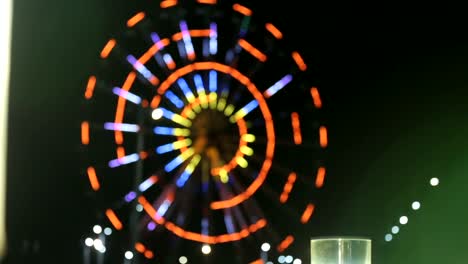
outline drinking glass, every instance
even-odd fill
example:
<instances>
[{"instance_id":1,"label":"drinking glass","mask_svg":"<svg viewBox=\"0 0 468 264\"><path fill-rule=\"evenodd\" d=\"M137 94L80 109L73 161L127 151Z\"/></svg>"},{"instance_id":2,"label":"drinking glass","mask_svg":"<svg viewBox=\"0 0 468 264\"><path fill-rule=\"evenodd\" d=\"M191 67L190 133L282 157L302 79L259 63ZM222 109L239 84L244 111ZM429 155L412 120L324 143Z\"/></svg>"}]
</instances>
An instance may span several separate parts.
<instances>
[{"instance_id":1,"label":"drinking glass","mask_svg":"<svg viewBox=\"0 0 468 264\"><path fill-rule=\"evenodd\" d=\"M311 264L371 264L371 240L367 238L357 237L323 237L319 238L311 238Z\"/></svg>"}]
</instances>

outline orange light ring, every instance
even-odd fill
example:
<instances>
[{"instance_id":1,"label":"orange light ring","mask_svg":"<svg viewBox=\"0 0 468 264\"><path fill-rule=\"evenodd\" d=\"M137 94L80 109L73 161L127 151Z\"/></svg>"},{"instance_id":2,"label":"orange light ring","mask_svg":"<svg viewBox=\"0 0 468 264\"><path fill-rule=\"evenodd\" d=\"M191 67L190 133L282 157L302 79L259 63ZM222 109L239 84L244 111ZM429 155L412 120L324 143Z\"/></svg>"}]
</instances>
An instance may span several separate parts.
<instances>
[{"instance_id":1,"label":"orange light ring","mask_svg":"<svg viewBox=\"0 0 468 264\"><path fill-rule=\"evenodd\" d=\"M233 233L229 233L213 236L208 235L204 235L200 233L193 232L185 230L174 223L166 220L164 217L159 215L156 210L153 206L144 196L140 196L138 199L139 202L143 207L148 216L152 218L157 224L163 226L174 234L182 238L202 243L213 244L225 243L237 241L242 239L259 230L263 228L267 225L267 221L265 219L261 219L247 227L244 228L238 232Z\"/></svg>"},{"instance_id":2,"label":"orange light ring","mask_svg":"<svg viewBox=\"0 0 468 264\"><path fill-rule=\"evenodd\" d=\"M93 96L96 84L96 75L95 77L94 75L89 77L87 85L84 96L87 100L90 100Z\"/></svg>"},{"instance_id":3,"label":"orange light ring","mask_svg":"<svg viewBox=\"0 0 468 264\"><path fill-rule=\"evenodd\" d=\"M152 45L137 61L143 65L144 65L156 54L162 49L169 45L170 44L170 40L168 39L163 39L158 42Z\"/></svg>"},{"instance_id":4,"label":"orange light ring","mask_svg":"<svg viewBox=\"0 0 468 264\"><path fill-rule=\"evenodd\" d=\"M115 39L110 39L106 44L102 50L100 54L100 57L103 59L109 58L108 57L116 45L117 44Z\"/></svg>"},{"instance_id":5,"label":"orange light ring","mask_svg":"<svg viewBox=\"0 0 468 264\"><path fill-rule=\"evenodd\" d=\"M217 3L217 0L197 0L198 3L203 4L209 4L213 5Z\"/></svg>"},{"instance_id":6,"label":"orange light ring","mask_svg":"<svg viewBox=\"0 0 468 264\"><path fill-rule=\"evenodd\" d=\"M90 126L88 121L83 121L81 124L81 141L83 145L89 145L90 141Z\"/></svg>"},{"instance_id":7,"label":"orange light ring","mask_svg":"<svg viewBox=\"0 0 468 264\"><path fill-rule=\"evenodd\" d=\"M252 15L252 11L248 8L244 6L237 3L235 3L232 7L234 11L235 11L245 16L250 16Z\"/></svg>"},{"instance_id":8,"label":"orange light ring","mask_svg":"<svg viewBox=\"0 0 468 264\"><path fill-rule=\"evenodd\" d=\"M171 40L167 38L160 40L157 44L153 44L138 60L141 64L145 65L152 57L162 49L169 45L170 45ZM189 30L189 35L192 37L210 37L211 31L211 29L195 29L193 30ZM182 32L178 32L178 33L173 34L171 38L174 41L178 41L182 40ZM161 47L158 46L163 46Z\"/></svg>"},{"instance_id":9,"label":"orange light ring","mask_svg":"<svg viewBox=\"0 0 468 264\"><path fill-rule=\"evenodd\" d=\"M136 26L139 23L145 18L146 14L144 12L140 12L136 14L131 18L127 21L127 27L131 28L132 27Z\"/></svg>"},{"instance_id":10,"label":"orange light ring","mask_svg":"<svg viewBox=\"0 0 468 264\"><path fill-rule=\"evenodd\" d=\"M192 30L188 30L189 35L192 37L210 37L211 35L211 29L190 29ZM182 32L177 32L172 35L171 39L176 42L182 40L183 38Z\"/></svg>"},{"instance_id":11,"label":"orange light ring","mask_svg":"<svg viewBox=\"0 0 468 264\"><path fill-rule=\"evenodd\" d=\"M319 109L322 107L322 102L320 94L317 88L318 87L312 87L310 90L311 95L313 100L314 106Z\"/></svg>"},{"instance_id":12,"label":"orange light ring","mask_svg":"<svg viewBox=\"0 0 468 264\"><path fill-rule=\"evenodd\" d=\"M288 235L277 247L277 251L281 253L282 252L288 248L294 241L294 236L290 235Z\"/></svg>"},{"instance_id":13,"label":"orange light ring","mask_svg":"<svg viewBox=\"0 0 468 264\"><path fill-rule=\"evenodd\" d=\"M281 31L276 27L272 24L271 23L267 23L265 26L266 30L270 32L276 39L282 39L283 37L283 35Z\"/></svg>"},{"instance_id":14,"label":"orange light ring","mask_svg":"<svg viewBox=\"0 0 468 264\"><path fill-rule=\"evenodd\" d=\"M113 210L111 209L107 209L105 213L108 219L114 227L114 228L118 230L122 230L123 226L122 222L121 221L117 216Z\"/></svg>"},{"instance_id":15,"label":"orange light ring","mask_svg":"<svg viewBox=\"0 0 468 264\"><path fill-rule=\"evenodd\" d=\"M178 1L176 0L164 0L160 3L160 7L164 9L165 8L173 7L174 6L178 4Z\"/></svg>"},{"instance_id":16,"label":"orange light ring","mask_svg":"<svg viewBox=\"0 0 468 264\"><path fill-rule=\"evenodd\" d=\"M309 204L308 204L301 217L301 220L300 220L302 224L306 224L310 219L312 215L313 214L315 209L315 205L311 203Z\"/></svg>"},{"instance_id":17,"label":"orange light ring","mask_svg":"<svg viewBox=\"0 0 468 264\"><path fill-rule=\"evenodd\" d=\"M88 179L90 183L91 187L93 190L94 191L98 191L100 188L100 183L98 178L96 172L95 168L90 166L90 167L87 168L87 171Z\"/></svg>"},{"instance_id":18,"label":"orange light ring","mask_svg":"<svg viewBox=\"0 0 468 264\"><path fill-rule=\"evenodd\" d=\"M211 209L216 210L232 207L237 205L250 198L261 186L266 179L268 173L272 165L272 160L274 155L275 145L275 136L273 120L269 108L263 95L250 80L250 79L241 73L236 69L226 65L216 62L195 62L197 63L190 64L176 70L167 77L160 85L157 91L159 95L164 95L167 90L181 77L194 71L198 71L215 70L231 76L245 86L257 101L263 116L265 123L267 138L267 144L266 148L265 159L258 175L248 188L243 192L226 200L211 202Z\"/></svg>"},{"instance_id":19,"label":"orange light ring","mask_svg":"<svg viewBox=\"0 0 468 264\"><path fill-rule=\"evenodd\" d=\"M123 122L126 104L126 99L122 97L119 96L118 99L116 110L115 119L115 123L121 123ZM132 71L128 74L124 83L122 87L122 90L126 91L130 90L136 78L136 73ZM115 130L114 133L115 137L115 141L117 145L122 145L124 141L124 139L122 131L119 131Z\"/></svg>"}]
</instances>

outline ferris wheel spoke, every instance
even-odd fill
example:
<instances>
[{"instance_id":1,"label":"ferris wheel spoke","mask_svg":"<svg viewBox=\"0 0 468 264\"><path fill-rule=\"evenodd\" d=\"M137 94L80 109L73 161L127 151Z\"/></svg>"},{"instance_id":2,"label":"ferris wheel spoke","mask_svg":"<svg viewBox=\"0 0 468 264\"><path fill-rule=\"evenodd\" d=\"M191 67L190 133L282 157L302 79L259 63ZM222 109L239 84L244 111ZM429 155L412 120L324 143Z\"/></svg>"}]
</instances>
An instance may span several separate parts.
<instances>
[{"instance_id":1,"label":"ferris wheel spoke","mask_svg":"<svg viewBox=\"0 0 468 264\"><path fill-rule=\"evenodd\" d=\"M202 203L201 210L202 210L201 215L202 215L201 222L201 234L205 236L210 236L210 224L212 215L209 210L209 205L212 199L211 194L209 190L211 187L212 181L210 173L210 161L206 158L202 160L201 167L201 186L202 194L201 205Z\"/></svg>"},{"instance_id":2,"label":"ferris wheel spoke","mask_svg":"<svg viewBox=\"0 0 468 264\"><path fill-rule=\"evenodd\" d=\"M191 158L191 160L190 161L183 171L177 178L178 179L174 182L179 188L183 188L192 175L201 160L202 159L200 155L196 154ZM167 171L167 166L168 166L172 163L169 163L165 168Z\"/></svg>"}]
</instances>

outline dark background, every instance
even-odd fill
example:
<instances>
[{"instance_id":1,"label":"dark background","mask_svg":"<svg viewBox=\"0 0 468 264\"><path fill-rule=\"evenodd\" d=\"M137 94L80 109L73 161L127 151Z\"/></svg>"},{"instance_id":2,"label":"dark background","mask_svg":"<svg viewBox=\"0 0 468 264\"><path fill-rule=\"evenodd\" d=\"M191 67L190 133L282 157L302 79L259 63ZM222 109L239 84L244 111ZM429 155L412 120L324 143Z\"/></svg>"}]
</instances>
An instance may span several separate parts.
<instances>
[{"instance_id":1,"label":"dark background","mask_svg":"<svg viewBox=\"0 0 468 264\"><path fill-rule=\"evenodd\" d=\"M463 25L468 24L457 6L423 6L411 7L405 4L383 5L320 4L303 1L268 3L268 11L259 0L247 5L276 23L315 69L323 95L330 135L330 148L326 208L318 214L320 226L315 227L320 234L369 235L373 240L375 263L463 263L464 239L468 233L466 201L468 188L467 169L468 148L467 135L468 40ZM116 32L135 9L135 2L119 0L83 1L33 0L15 0L13 29L11 94L9 119L8 208L9 263L26 263L19 255L32 254L25 243L37 241L41 249L33 256L36 263L80 263L80 239L94 219L83 191L85 187L78 162L80 101L88 77L98 60L98 53L112 32ZM383 237L404 213L410 217L410 221L390 243L384 243ZM422 201L422 210L411 213L410 206L413 199ZM428 184L431 177L440 177L441 185L435 189Z\"/></svg>"}]
</instances>

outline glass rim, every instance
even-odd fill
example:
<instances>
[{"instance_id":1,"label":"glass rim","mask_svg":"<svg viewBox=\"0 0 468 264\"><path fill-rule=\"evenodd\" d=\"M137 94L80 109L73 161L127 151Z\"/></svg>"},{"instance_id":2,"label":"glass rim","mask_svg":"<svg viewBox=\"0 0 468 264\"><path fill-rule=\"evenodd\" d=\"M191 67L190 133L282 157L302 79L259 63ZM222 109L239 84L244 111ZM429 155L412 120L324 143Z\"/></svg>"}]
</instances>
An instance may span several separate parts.
<instances>
[{"instance_id":1,"label":"glass rim","mask_svg":"<svg viewBox=\"0 0 468 264\"><path fill-rule=\"evenodd\" d=\"M318 241L338 240L357 241L366 241L370 242L372 241L370 237L360 236L319 236L315 237L311 237L310 240L311 242Z\"/></svg>"}]
</instances>

